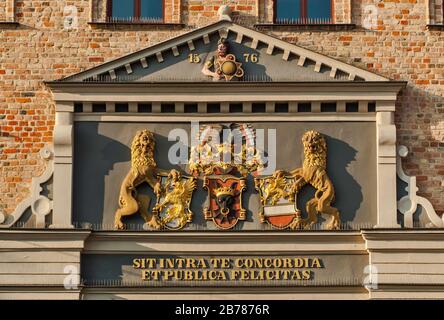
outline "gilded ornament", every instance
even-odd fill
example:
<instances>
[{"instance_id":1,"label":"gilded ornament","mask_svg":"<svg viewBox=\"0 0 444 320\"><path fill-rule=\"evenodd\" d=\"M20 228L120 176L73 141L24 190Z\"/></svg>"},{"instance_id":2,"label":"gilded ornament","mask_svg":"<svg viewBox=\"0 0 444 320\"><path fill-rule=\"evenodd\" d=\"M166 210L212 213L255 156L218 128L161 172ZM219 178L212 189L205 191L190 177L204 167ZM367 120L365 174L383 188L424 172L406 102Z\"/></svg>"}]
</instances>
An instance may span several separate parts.
<instances>
[{"instance_id":1,"label":"gilded ornament","mask_svg":"<svg viewBox=\"0 0 444 320\"><path fill-rule=\"evenodd\" d=\"M218 43L217 52L207 60L203 67L202 72L204 75L212 77L216 81L224 79L227 81L231 81L233 79L239 79L243 77L244 71L242 67L242 63L237 61L235 55L229 53L230 48L230 44L228 40L224 38L221 38Z\"/></svg>"},{"instance_id":2,"label":"gilded ornament","mask_svg":"<svg viewBox=\"0 0 444 320\"><path fill-rule=\"evenodd\" d=\"M158 180L161 187L157 189L157 203L153 209L153 213L157 218L161 226L171 230L179 230L186 226L186 224L192 222L193 215L190 209L190 205L193 193L197 186L195 177L190 177L182 176L181 173L172 169L168 175L158 175Z\"/></svg>"},{"instance_id":3,"label":"gilded ornament","mask_svg":"<svg viewBox=\"0 0 444 320\"><path fill-rule=\"evenodd\" d=\"M243 178L239 178L229 175L224 175L220 176L217 175L213 176L208 176L204 178L204 187L208 192L208 204L204 209L204 216L206 220L212 220L218 228L226 230L234 227L238 221L246 220L246 210L243 206L242 197L243 193L246 189L246 180Z\"/></svg>"},{"instance_id":4,"label":"gilded ornament","mask_svg":"<svg viewBox=\"0 0 444 320\"><path fill-rule=\"evenodd\" d=\"M157 175L158 171L156 163L154 159L154 152L155 142L153 133L148 130L143 130L138 132L133 139L131 146L131 168L124 179L120 188L119 203L119 209L116 210L114 225L115 229L124 229L125 225L122 221L122 217L129 216L139 212L147 224L157 230L161 227L154 216L148 212L150 198L142 196L137 196L136 188L140 185L145 182L156 192L160 186L157 180Z\"/></svg>"},{"instance_id":5,"label":"gilded ornament","mask_svg":"<svg viewBox=\"0 0 444 320\"><path fill-rule=\"evenodd\" d=\"M219 125L207 125L200 128L198 137L199 143L191 148L189 164L189 171L195 175L204 174L202 175L223 174L239 174L245 178L249 173L254 173L264 168L264 162L260 152L255 145L255 130L248 124L241 124L234 123L225 126ZM230 130L230 134L226 140L221 142L222 132L225 129Z\"/></svg>"},{"instance_id":6,"label":"gilded ornament","mask_svg":"<svg viewBox=\"0 0 444 320\"><path fill-rule=\"evenodd\" d=\"M261 201L260 219L262 223L266 222L277 229L287 229L295 219L300 217L301 212L296 205L296 196L291 187L295 181L293 177L282 171L276 171L272 176L255 178L255 188L259 193Z\"/></svg>"},{"instance_id":7,"label":"gilded ornament","mask_svg":"<svg viewBox=\"0 0 444 320\"><path fill-rule=\"evenodd\" d=\"M317 214L326 214L331 216L331 219L327 225L327 229L339 229L340 225L340 214L339 210L331 205L334 200L335 196L333 183L328 176L326 169L327 163L327 144L325 139L318 131L308 131L303 135L302 140L304 151L304 157L303 166L288 173L281 171L276 171L272 176L259 178L255 179L256 188L260 195L262 207L260 214L261 222L267 222L280 229L288 228L293 229L308 229L318 221ZM312 185L316 190L315 196L306 203L307 218L303 219L301 213L296 204L299 191L306 185Z\"/></svg>"},{"instance_id":8,"label":"gilded ornament","mask_svg":"<svg viewBox=\"0 0 444 320\"><path fill-rule=\"evenodd\" d=\"M314 187L316 190L315 196L306 203L306 210L308 215L307 219L295 220L290 227L294 229L303 228L309 228L318 221L317 214L326 214L331 216L331 219L327 225L327 229L340 229L340 214L339 210L331 205L335 198L335 193L333 184L328 175L326 170L327 162L327 144L325 139L319 132L311 130L305 133L302 138L302 142L304 150L304 157L303 166L290 172L295 181L292 187L292 192L297 193L303 187L308 184Z\"/></svg>"}]
</instances>

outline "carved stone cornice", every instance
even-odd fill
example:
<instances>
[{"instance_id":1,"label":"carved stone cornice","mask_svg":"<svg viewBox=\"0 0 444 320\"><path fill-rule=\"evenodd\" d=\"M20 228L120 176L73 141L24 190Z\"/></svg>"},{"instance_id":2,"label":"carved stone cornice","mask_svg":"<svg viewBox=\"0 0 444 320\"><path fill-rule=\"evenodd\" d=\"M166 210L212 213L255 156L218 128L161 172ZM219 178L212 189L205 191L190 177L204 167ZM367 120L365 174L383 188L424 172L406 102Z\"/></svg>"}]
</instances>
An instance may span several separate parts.
<instances>
[{"instance_id":1,"label":"carved stone cornice","mask_svg":"<svg viewBox=\"0 0 444 320\"><path fill-rule=\"evenodd\" d=\"M329 253L341 253L366 254L363 237L358 231L323 232L319 231L284 232L250 232L246 231L240 232L135 232L115 232L99 231L91 233L85 244L85 253L102 253L106 252L113 253L157 252L161 251L171 253L175 252L196 254L200 253L217 252L250 254L261 253L271 254L300 253L312 254Z\"/></svg>"}]
</instances>

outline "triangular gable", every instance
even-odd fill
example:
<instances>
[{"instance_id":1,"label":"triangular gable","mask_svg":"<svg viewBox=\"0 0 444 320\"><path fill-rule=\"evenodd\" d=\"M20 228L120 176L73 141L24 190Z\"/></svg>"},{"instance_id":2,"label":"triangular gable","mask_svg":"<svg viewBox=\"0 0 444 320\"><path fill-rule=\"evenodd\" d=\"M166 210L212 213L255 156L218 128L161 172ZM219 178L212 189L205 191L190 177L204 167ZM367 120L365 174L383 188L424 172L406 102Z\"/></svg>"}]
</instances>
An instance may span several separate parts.
<instances>
[{"instance_id":1,"label":"triangular gable","mask_svg":"<svg viewBox=\"0 0 444 320\"><path fill-rule=\"evenodd\" d=\"M230 40L230 51L242 65L244 72L244 81L351 81L390 81L389 79L351 65L259 32L236 24L229 21L223 20L208 26L198 29L161 43L63 79L58 80L64 82L107 81L123 81L127 82L138 81L188 81L192 82L211 81L212 79L202 73L202 67L207 60L216 50L218 40L223 37Z\"/></svg>"}]
</instances>

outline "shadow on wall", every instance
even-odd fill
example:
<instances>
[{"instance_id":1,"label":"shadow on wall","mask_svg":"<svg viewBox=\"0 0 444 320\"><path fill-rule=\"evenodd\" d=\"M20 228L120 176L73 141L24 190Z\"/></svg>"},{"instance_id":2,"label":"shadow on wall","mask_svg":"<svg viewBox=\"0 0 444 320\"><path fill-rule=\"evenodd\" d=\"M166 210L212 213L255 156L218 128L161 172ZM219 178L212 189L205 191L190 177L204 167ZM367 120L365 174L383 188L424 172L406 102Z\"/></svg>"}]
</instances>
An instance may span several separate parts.
<instances>
[{"instance_id":1,"label":"shadow on wall","mask_svg":"<svg viewBox=\"0 0 444 320\"><path fill-rule=\"evenodd\" d=\"M335 189L335 199L332 206L337 208L340 212L341 222L346 225L354 220L363 200L363 195L359 184L347 170L348 165L355 160L357 151L347 143L324 134L328 145L327 164L327 173L333 184ZM315 189L309 185L302 189L298 196L298 208L302 211L302 215L306 218L307 214L305 204L315 196ZM318 216L320 223L329 221L330 217L326 215ZM353 229L353 226L348 225L349 228Z\"/></svg>"},{"instance_id":2,"label":"shadow on wall","mask_svg":"<svg viewBox=\"0 0 444 320\"><path fill-rule=\"evenodd\" d=\"M74 167L74 176L73 223L90 223L94 229L113 229L114 212L118 207L118 197L122 182L131 168L131 145L134 134L130 133L127 145L99 133L99 123L77 123L76 127L74 148L76 157ZM155 133L155 160L157 164L168 164L168 152L170 148L177 141L168 141L168 138ZM128 229L141 228L144 221L139 213L123 218ZM148 184L144 183L137 188L137 195L147 195L151 200L149 211L154 206L156 197ZM161 169L169 170L174 169L184 172L182 165L169 165L165 167L159 165Z\"/></svg>"},{"instance_id":3,"label":"shadow on wall","mask_svg":"<svg viewBox=\"0 0 444 320\"><path fill-rule=\"evenodd\" d=\"M361 188L359 184L347 170L348 165L356 159L357 150L356 150L348 144L343 141L325 135L328 147L327 168L327 172L335 187L335 201L333 204L341 213L341 221L345 223L353 221L360 206L363 200L363 196Z\"/></svg>"},{"instance_id":4,"label":"shadow on wall","mask_svg":"<svg viewBox=\"0 0 444 320\"><path fill-rule=\"evenodd\" d=\"M404 145L408 147L409 153L407 157L402 160L403 167L407 175L412 176L417 176L418 195L422 196L430 200L435 209L438 214L444 214L444 197L442 197L444 190L444 160L443 156L444 152L444 97L433 94L410 84L398 95L395 117L395 122L397 129L397 140L398 145Z\"/></svg>"},{"instance_id":5,"label":"shadow on wall","mask_svg":"<svg viewBox=\"0 0 444 320\"><path fill-rule=\"evenodd\" d=\"M79 223L88 222L88 223L100 225L103 223L104 205L103 196L105 193L105 183L104 178L91 181L92 177L106 177L117 162L125 162L130 161L131 157L130 148L125 145L98 133L99 122L93 125L83 126L80 131L77 123L75 127L74 152L76 159L74 163L73 192L73 223ZM86 181L89 181L89 187L82 184ZM90 161L95 158L98 161ZM82 164L81 166L75 164Z\"/></svg>"}]
</instances>

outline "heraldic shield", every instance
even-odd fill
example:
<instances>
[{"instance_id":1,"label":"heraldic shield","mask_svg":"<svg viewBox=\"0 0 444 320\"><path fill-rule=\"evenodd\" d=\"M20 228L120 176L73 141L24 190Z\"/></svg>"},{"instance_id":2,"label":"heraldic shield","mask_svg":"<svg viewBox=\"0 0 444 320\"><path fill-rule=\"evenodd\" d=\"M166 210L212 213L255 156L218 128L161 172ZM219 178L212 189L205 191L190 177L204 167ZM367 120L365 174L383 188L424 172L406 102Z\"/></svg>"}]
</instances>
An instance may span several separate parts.
<instances>
[{"instance_id":1,"label":"heraldic shield","mask_svg":"<svg viewBox=\"0 0 444 320\"><path fill-rule=\"evenodd\" d=\"M204 208L204 215L206 220L213 220L217 227L221 229L231 229L236 225L238 221L246 220L246 209L243 208L242 201L242 195L246 188L246 180L243 178L236 178L238 177L227 175L229 176L206 176L204 180L204 187L208 192L208 206Z\"/></svg>"},{"instance_id":2,"label":"heraldic shield","mask_svg":"<svg viewBox=\"0 0 444 320\"><path fill-rule=\"evenodd\" d=\"M171 170L170 174L158 174L157 176L160 187L156 191L157 199L156 204L153 209L153 214L156 216L160 226L170 230L178 230L184 228L186 224L192 222L193 214L190 209L190 205L193 193L197 186L196 180L194 177L182 176L181 173L175 170Z\"/></svg>"},{"instance_id":3,"label":"heraldic shield","mask_svg":"<svg viewBox=\"0 0 444 320\"><path fill-rule=\"evenodd\" d=\"M261 204L260 218L262 223L268 223L273 227L280 230L289 228L292 222L295 220L301 219L301 212L297 207L297 200L296 202L297 192L291 187L295 185L295 178L289 175L285 175L282 171L277 171L271 176L255 178L255 187L260 196Z\"/></svg>"}]
</instances>

